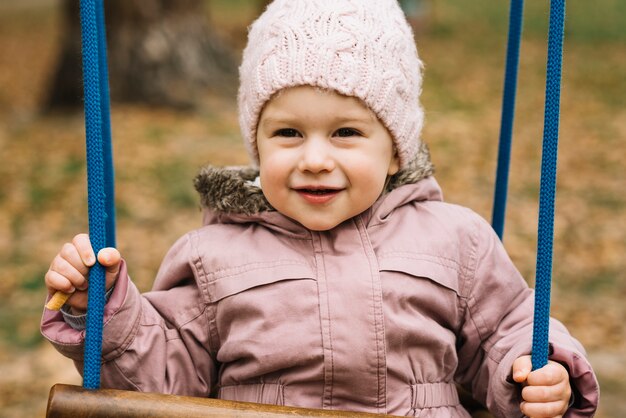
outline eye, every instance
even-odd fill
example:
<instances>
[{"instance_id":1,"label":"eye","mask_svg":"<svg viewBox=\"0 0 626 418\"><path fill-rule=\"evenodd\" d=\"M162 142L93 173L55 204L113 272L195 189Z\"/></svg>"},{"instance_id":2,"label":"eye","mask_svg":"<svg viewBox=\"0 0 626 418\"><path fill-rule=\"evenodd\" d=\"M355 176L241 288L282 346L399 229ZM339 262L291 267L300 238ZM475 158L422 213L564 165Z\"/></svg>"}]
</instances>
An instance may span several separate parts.
<instances>
[{"instance_id":1,"label":"eye","mask_svg":"<svg viewBox=\"0 0 626 418\"><path fill-rule=\"evenodd\" d=\"M274 134L274 136L287 137L296 137L301 136L299 132L295 129L291 128L284 128L277 130Z\"/></svg>"},{"instance_id":2,"label":"eye","mask_svg":"<svg viewBox=\"0 0 626 418\"><path fill-rule=\"evenodd\" d=\"M361 134L360 132L355 129L351 128L340 128L335 132L334 136L343 137L360 136Z\"/></svg>"}]
</instances>

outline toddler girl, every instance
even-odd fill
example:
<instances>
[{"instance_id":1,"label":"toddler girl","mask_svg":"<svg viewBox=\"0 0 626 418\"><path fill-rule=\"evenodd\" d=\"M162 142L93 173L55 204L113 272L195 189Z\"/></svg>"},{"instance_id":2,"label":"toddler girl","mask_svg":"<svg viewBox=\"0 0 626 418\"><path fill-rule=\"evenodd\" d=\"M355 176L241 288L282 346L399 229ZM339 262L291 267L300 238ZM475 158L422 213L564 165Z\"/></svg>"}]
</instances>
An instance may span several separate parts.
<instances>
[{"instance_id":1,"label":"toddler girl","mask_svg":"<svg viewBox=\"0 0 626 418\"><path fill-rule=\"evenodd\" d=\"M97 258L106 268L109 297L104 313L102 386L314 408L339 409L424 417L469 417L459 402L455 383L464 386L497 417L578 417L594 415L598 398L597 382L580 344L554 319L551 325L551 360L545 368L532 372L529 358L532 330L533 296L489 225L470 210L443 202L426 147L419 139L424 115L419 103L422 65L417 54L413 34L395 0L275 0L251 27L240 71L239 110L242 133L254 165L246 168L204 168L194 181L205 209L204 226L183 236L166 255L151 292L141 295L131 281L117 249L102 249ZM95 259L88 236L81 234L65 245L53 261L45 279L50 294L58 290L74 293L61 312L45 310L41 330L63 355L82 363L86 276Z\"/></svg>"}]
</instances>

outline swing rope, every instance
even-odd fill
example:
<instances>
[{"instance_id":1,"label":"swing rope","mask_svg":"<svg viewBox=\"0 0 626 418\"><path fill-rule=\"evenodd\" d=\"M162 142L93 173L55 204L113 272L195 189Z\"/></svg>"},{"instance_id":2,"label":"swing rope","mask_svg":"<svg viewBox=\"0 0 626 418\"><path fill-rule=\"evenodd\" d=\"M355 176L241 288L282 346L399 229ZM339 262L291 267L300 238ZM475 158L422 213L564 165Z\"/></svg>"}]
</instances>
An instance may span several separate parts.
<instances>
[{"instance_id":1,"label":"swing rope","mask_svg":"<svg viewBox=\"0 0 626 418\"><path fill-rule=\"evenodd\" d=\"M81 31L83 56L84 101L85 117L87 164L89 234L95 254L108 245L115 245L114 189L111 144L109 98L104 12L103 0L80 0ZM97 389L100 385L100 367L101 361L103 317L105 301L105 270L97 261L89 275L88 305L84 354L83 387L87 389Z\"/></svg>"},{"instance_id":2,"label":"swing rope","mask_svg":"<svg viewBox=\"0 0 626 418\"><path fill-rule=\"evenodd\" d=\"M493 209L492 216L492 226L502 241L503 235L506 206L512 137L519 64L520 45L522 30L524 0L511 0L509 15L509 28L507 46L502 107L497 166Z\"/></svg>"},{"instance_id":3,"label":"swing rope","mask_svg":"<svg viewBox=\"0 0 626 418\"><path fill-rule=\"evenodd\" d=\"M95 253L107 246L115 246L115 221L113 168L110 123L109 96L104 9L103 0L80 0L83 59L89 218L89 233ZM534 370L547 364L554 213L554 203L556 188L556 166L558 138L562 52L565 9L565 0L551 0L543 147L539 212L535 314L533 333L532 360ZM523 0L512 0L509 22L511 26L507 50L507 65L503 105L498 168L498 178L495 201L498 208L494 210L494 229L502 236L510 154L511 136L513 121L523 6ZM87 389L97 389L100 385L103 316L105 301L105 269L97 262L90 272L89 282L87 324L83 375L84 379L83 386Z\"/></svg>"},{"instance_id":4,"label":"swing rope","mask_svg":"<svg viewBox=\"0 0 626 418\"><path fill-rule=\"evenodd\" d=\"M566 7L565 0L551 0L548 47L543 140L539 206L535 299L535 314L533 330L532 359L533 371L547 364L549 351L549 325L554 219L554 207L556 191L557 158L559 125L561 76L565 12Z\"/></svg>"},{"instance_id":5,"label":"swing rope","mask_svg":"<svg viewBox=\"0 0 626 418\"><path fill-rule=\"evenodd\" d=\"M102 131L104 167L104 178L106 202L106 247L116 247L116 240L115 191L114 171L112 147L111 132L110 109L110 100L107 51L106 32L104 8L104 0L99 0L96 4L97 9L98 45L98 54L100 94L100 107L102 115Z\"/></svg>"}]
</instances>

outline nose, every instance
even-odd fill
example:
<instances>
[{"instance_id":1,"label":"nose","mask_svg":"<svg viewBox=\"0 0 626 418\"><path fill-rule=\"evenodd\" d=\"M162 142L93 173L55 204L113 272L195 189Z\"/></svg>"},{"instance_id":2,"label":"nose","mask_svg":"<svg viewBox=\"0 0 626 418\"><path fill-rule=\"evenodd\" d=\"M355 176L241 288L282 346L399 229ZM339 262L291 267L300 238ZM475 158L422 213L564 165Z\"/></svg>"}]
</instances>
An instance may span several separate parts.
<instances>
[{"instance_id":1,"label":"nose","mask_svg":"<svg viewBox=\"0 0 626 418\"><path fill-rule=\"evenodd\" d=\"M302 148L302 154L298 165L299 171L314 173L327 172L332 171L335 167L335 157L332 145L327 138L320 136L313 136L306 139L304 145Z\"/></svg>"}]
</instances>

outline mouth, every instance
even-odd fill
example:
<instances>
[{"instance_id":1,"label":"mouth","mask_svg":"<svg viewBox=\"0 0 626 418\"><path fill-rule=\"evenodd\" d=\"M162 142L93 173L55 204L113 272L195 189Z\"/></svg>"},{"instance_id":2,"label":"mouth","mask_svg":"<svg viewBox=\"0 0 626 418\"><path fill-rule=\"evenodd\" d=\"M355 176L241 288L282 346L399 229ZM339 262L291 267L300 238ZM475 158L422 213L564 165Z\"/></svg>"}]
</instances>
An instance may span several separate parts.
<instances>
[{"instance_id":1,"label":"mouth","mask_svg":"<svg viewBox=\"0 0 626 418\"><path fill-rule=\"evenodd\" d=\"M295 189L300 193L304 193L316 195L324 195L334 193L336 193L340 190L334 189L309 189L303 188L305 189Z\"/></svg>"},{"instance_id":2,"label":"mouth","mask_svg":"<svg viewBox=\"0 0 626 418\"><path fill-rule=\"evenodd\" d=\"M309 203L316 204L321 204L330 202L333 198L339 194L343 189L332 188L318 187L304 187L302 188L296 188L294 189L303 199Z\"/></svg>"}]
</instances>

